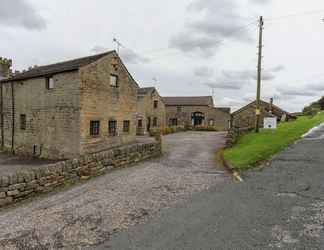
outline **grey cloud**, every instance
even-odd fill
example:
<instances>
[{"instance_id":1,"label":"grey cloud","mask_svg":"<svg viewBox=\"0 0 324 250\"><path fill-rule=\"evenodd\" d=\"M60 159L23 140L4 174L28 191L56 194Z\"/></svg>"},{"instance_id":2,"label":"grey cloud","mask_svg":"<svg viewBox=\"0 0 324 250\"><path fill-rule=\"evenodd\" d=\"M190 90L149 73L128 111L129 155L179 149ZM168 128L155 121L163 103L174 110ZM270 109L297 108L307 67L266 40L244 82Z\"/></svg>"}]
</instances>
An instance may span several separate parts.
<instances>
[{"instance_id":1,"label":"grey cloud","mask_svg":"<svg viewBox=\"0 0 324 250\"><path fill-rule=\"evenodd\" d=\"M122 49L120 53L121 58L126 62L124 63L135 64L144 63L148 63L150 60L147 58L140 55L136 53L132 50L128 49Z\"/></svg>"},{"instance_id":2,"label":"grey cloud","mask_svg":"<svg viewBox=\"0 0 324 250\"><path fill-rule=\"evenodd\" d=\"M0 15L0 26L11 26L22 27L26 29L33 30L41 30L46 28L46 22L44 18L25 0L1 0Z\"/></svg>"},{"instance_id":3,"label":"grey cloud","mask_svg":"<svg viewBox=\"0 0 324 250\"><path fill-rule=\"evenodd\" d=\"M197 68L194 70L194 75L198 77L206 78L207 76L207 78L212 76L214 72L212 68L206 66L202 66Z\"/></svg>"},{"instance_id":4,"label":"grey cloud","mask_svg":"<svg viewBox=\"0 0 324 250\"><path fill-rule=\"evenodd\" d=\"M224 39L232 39L240 41L251 41L251 36L247 29L241 29L243 25L241 22L241 17L239 7L234 0L220 0L216 1L204 0L195 0L188 5L189 13L199 14L203 13L199 19L186 23L184 30L170 39L170 47L175 48L184 52L199 52L205 55L213 56L216 50Z\"/></svg>"},{"instance_id":5,"label":"grey cloud","mask_svg":"<svg viewBox=\"0 0 324 250\"><path fill-rule=\"evenodd\" d=\"M308 91L304 89L279 89L280 94L283 96L303 96L314 97L318 95L316 92L312 91Z\"/></svg>"},{"instance_id":6,"label":"grey cloud","mask_svg":"<svg viewBox=\"0 0 324 250\"><path fill-rule=\"evenodd\" d=\"M97 45L95 46L91 49L91 53L92 52L96 54L107 52L109 49L105 47Z\"/></svg>"},{"instance_id":7,"label":"grey cloud","mask_svg":"<svg viewBox=\"0 0 324 250\"><path fill-rule=\"evenodd\" d=\"M191 53L194 52L198 52L202 54L207 57L208 57L212 56L216 47L218 47L218 41L214 38L203 35L196 34L189 32L183 32L173 36L170 40L170 46L171 48L175 48L180 50L183 52L187 52Z\"/></svg>"},{"instance_id":8,"label":"grey cloud","mask_svg":"<svg viewBox=\"0 0 324 250\"><path fill-rule=\"evenodd\" d=\"M257 72L255 71L249 70L235 71L227 70L223 70L220 77L219 76L218 80L208 81L205 82L204 85L215 88L224 89L235 89L237 90L248 84L257 80ZM273 80L277 77L275 73L285 69L284 68L283 66L277 66L267 70L262 73L262 80L265 81Z\"/></svg>"},{"instance_id":9,"label":"grey cloud","mask_svg":"<svg viewBox=\"0 0 324 250\"><path fill-rule=\"evenodd\" d=\"M279 72L285 70L285 67L283 65L279 65L270 69L272 70L270 71L275 72Z\"/></svg>"},{"instance_id":10,"label":"grey cloud","mask_svg":"<svg viewBox=\"0 0 324 250\"><path fill-rule=\"evenodd\" d=\"M256 80L257 80L257 73L256 71L246 70L244 71L223 71L223 75L228 78L232 78L243 81ZM276 78L275 73L274 75L272 71L264 71L261 76L261 78L263 81L267 81L272 80Z\"/></svg>"},{"instance_id":11,"label":"grey cloud","mask_svg":"<svg viewBox=\"0 0 324 250\"><path fill-rule=\"evenodd\" d=\"M251 3L255 3L260 5L264 4L268 4L272 2L272 0L250 0Z\"/></svg>"},{"instance_id":12,"label":"grey cloud","mask_svg":"<svg viewBox=\"0 0 324 250\"><path fill-rule=\"evenodd\" d=\"M313 91L324 91L324 81L320 81L322 82L314 82L309 84L308 83L306 87L308 88L306 89L309 89Z\"/></svg>"},{"instance_id":13,"label":"grey cloud","mask_svg":"<svg viewBox=\"0 0 324 250\"><path fill-rule=\"evenodd\" d=\"M306 84L303 86L293 86L291 85L279 87L277 89L280 93L281 95L286 96L305 97L309 97L322 96L324 91L324 82L322 81L318 81L320 82L315 82L307 84Z\"/></svg>"},{"instance_id":14,"label":"grey cloud","mask_svg":"<svg viewBox=\"0 0 324 250\"><path fill-rule=\"evenodd\" d=\"M209 82L205 82L204 85L209 86L207 87L213 88L229 90L237 90L241 89L242 85L241 85L242 83L238 81L228 81L224 80L226 81Z\"/></svg>"},{"instance_id":15,"label":"grey cloud","mask_svg":"<svg viewBox=\"0 0 324 250\"><path fill-rule=\"evenodd\" d=\"M124 62L130 64L148 63L150 60L147 58L140 55L129 49L123 48L122 48L120 52L120 55ZM90 50L94 53L102 53L108 51L109 49L105 47L98 45L96 45Z\"/></svg>"}]
</instances>

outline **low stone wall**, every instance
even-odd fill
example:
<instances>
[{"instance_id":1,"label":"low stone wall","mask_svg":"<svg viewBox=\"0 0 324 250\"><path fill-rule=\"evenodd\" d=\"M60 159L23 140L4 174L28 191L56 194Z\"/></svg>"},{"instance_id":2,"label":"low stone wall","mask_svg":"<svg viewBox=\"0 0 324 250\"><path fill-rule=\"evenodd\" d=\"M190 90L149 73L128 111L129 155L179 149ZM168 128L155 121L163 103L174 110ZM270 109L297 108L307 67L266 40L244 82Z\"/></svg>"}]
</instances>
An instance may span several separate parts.
<instances>
[{"instance_id":1,"label":"low stone wall","mask_svg":"<svg viewBox=\"0 0 324 250\"><path fill-rule=\"evenodd\" d=\"M153 142L155 143L135 144L88 155L81 156L80 158L71 160L64 161L48 165L40 168L27 171L23 171L5 176L0 176L0 207L8 205L41 193L49 192L58 187L84 180L88 179L92 177L101 175L113 169L121 167L144 160L149 158L156 157L161 155L161 142Z\"/></svg>"},{"instance_id":2,"label":"low stone wall","mask_svg":"<svg viewBox=\"0 0 324 250\"><path fill-rule=\"evenodd\" d=\"M235 145L240 135L241 135L251 130L250 128L231 128L228 132L226 138L226 148L229 148Z\"/></svg>"}]
</instances>

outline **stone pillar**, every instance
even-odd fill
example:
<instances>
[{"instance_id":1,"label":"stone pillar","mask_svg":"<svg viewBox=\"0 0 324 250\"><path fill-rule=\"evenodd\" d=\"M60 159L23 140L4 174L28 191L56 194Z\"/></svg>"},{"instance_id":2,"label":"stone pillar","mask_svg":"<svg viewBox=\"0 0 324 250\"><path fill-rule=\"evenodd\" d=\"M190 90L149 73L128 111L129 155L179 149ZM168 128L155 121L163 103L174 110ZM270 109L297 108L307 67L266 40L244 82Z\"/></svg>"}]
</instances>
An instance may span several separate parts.
<instances>
[{"instance_id":1,"label":"stone pillar","mask_svg":"<svg viewBox=\"0 0 324 250\"><path fill-rule=\"evenodd\" d=\"M0 57L0 79L6 78L10 76L12 63L12 60L10 59Z\"/></svg>"},{"instance_id":2,"label":"stone pillar","mask_svg":"<svg viewBox=\"0 0 324 250\"><path fill-rule=\"evenodd\" d=\"M3 105L3 90L2 83L0 83L0 149L4 150L3 149L4 147L4 124ZM0 57L0 80L3 79L4 79L9 77L11 72L12 60L10 59Z\"/></svg>"}]
</instances>

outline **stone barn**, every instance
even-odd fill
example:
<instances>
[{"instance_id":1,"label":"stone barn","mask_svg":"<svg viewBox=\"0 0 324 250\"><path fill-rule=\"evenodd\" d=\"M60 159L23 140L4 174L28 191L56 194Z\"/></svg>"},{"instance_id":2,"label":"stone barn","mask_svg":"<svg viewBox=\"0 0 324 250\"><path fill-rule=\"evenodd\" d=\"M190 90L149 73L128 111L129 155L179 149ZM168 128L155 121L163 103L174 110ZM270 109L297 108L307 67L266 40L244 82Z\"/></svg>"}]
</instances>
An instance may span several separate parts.
<instances>
[{"instance_id":1,"label":"stone barn","mask_svg":"<svg viewBox=\"0 0 324 250\"><path fill-rule=\"evenodd\" d=\"M254 101L232 113L232 126L236 128L248 129L253 128L255 127L256 121L256 101ZM260 124L261 129L263 126L263 122L265 117L273 116L277 117L278 122L282 121L286 121L290 120L295 119L295 116L291 115L289 112L285 111L272 103L272 99L269 103L261 100L260 105L261 109Z\"/></svg>"},{"instance_id":2,"label":"stone barn","mask_svg":"<svg viewBox=\"0 0 324 250\"><path fill-rule=\"evenodd\" d=\"M3 150L11 151L16 153L51 159L62 159L76 157L82 154L97 152L134 141L136 134L136 120L138 85L128 71L116 52L112 51L105 53L34 68L27 71L9 76L8 71L3 70L3 64L0 68L2 73L1 88L0 112L1 116L1 131L0 142Z\"/></svg>"},{"instance_id":3,"label":"stone barn","mask_svg":"<svg viewBox=\"0 0 324 250\"><path fill-rule=\"evenodd\" d=\"M166 122L169 127L181 127L185 128L192 127L212 127L219 130L226 130L229 128L230 114L230 108L218 108L214 106L213 98L210 96L193 96L191 97L163 97L163 100L166 106Z\"/></svg>"},{"instance_id":4,"label":"stone barn","mask_svg":"<svg viewBox=\"0 0 324 250\"><path fill-rule=\"evenodd\" d=\"M146 135L149 131L159 129L161 130L165 128L166 112L165 104L164 103L156 88L152 87L145 88L139 88L137 94L138 94L137 123L137 135Z\"/></svg>"}]
</instances>

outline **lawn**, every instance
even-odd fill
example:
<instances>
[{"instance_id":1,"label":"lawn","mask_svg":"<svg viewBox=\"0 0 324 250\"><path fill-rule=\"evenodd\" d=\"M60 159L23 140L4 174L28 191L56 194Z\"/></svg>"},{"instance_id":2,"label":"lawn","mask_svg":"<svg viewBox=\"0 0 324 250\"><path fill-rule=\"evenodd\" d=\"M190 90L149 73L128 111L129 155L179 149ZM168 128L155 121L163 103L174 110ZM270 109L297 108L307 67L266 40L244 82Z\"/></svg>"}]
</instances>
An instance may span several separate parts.
<instances>
[{"instance_id":1,"label":"lawn","mask_svg":"<svg viewBox=\"0 0 324 250\"><path fill-rule=\"evenodd\" d=\"M293 143L312 128L324 122L324 113L321 113L311 118L309 117L300 117L295 121L283 123L280 123L277 130L261 130L259 134L251 132L240 137L237 144L232 148L225 150L224 154L225 158L236 169L241 170L254 167L264 160L268 160L274 155Z\"/></svg>"}]
</instances>

